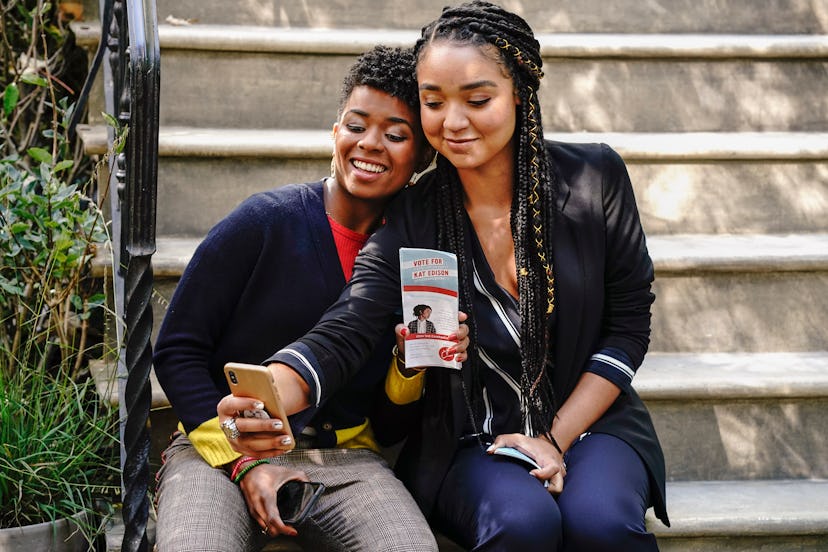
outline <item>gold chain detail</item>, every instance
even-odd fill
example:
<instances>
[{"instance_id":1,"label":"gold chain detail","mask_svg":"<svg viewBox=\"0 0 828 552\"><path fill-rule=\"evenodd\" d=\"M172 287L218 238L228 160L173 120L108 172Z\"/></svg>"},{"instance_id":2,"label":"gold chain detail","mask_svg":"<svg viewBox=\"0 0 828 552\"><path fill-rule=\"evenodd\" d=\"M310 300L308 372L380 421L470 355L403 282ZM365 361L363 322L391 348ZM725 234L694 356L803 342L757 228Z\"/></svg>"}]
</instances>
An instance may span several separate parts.
<instances>
[{"instance_id":1,"label":"gold chain detail","mask_svg":"<svg viewBox=\"0 0 828 552\"><path fill-rule=\"evenodd\" d=\"M551 314L554 309L554 273L550 262L546 258L543 241L543 228L541 222L540 199L539 190L540 184L538 156L538 127L535 115L534 100L535 93L532 87L528 86L529 93L528 95L529 143L532 150L532 158L530 170L530 177L532 181L532 187L528 199L531 209L532 222L538 256L545 273L547 281L547 314ZM495 44L502 49L516 58L519 64L526 66L539 80L543 78L544 74L540 67L530 60L525 58L519 48L510 44L507 40L500 37L495 37ZM525 267L521 267L519 272L522 277L528 275L528 271Z\"/></svg>"},{"instance_id":2,"label":"gold chain detail","mask_svg":"<svg viewBox=\"0 0 828 552\"><path fill-rule=\"evenodd\" d=\"M532 61L525 58L519 48L510 44L508 41L498 36L495 40L495 44L502 49L508 52L516 58L520 64L524 65L535 75L538 80L540 80L544 77L544 73L539 66Z\"/></svg>"},{"instance_id":3,"label":"gold chain detail","mask_svg":"<svg viewBox=\"0 0 828 552\"><path fill-rule=\"evenodd\" d=\"M543 228L541 222L540 200L539 189L540 185L538 155L538 129L534 106L534 91L530 85L527 101L529 109L527 116L529 123L529 144L532 150L532 158L530 170L530 177L532 181L532 188L529 195L528 200L532 210L533 227L539 260L546 274L547 282L547 314L551 314L554 309L554 276L551 264L546 258L543 241Z\"/></svg>"}]
</instances>

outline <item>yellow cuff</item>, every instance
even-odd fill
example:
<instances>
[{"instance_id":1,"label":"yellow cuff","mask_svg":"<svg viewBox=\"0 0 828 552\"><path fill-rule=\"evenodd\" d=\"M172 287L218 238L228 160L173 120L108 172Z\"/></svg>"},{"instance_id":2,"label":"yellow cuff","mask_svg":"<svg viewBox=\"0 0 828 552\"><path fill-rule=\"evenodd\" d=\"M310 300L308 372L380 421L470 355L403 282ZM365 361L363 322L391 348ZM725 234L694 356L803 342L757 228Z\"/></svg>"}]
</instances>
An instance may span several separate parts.
<instances>
[{"instance_id":1,"label":"yellow cuff","mask_svg":"<svg viewBox=\"0 0 828 552\"><path fill-rule=\"evenodd\" d=\"M421 398L424 386L425 371L419 372L411 377L406 377L401 374L397 368L397 361L395 355L392 359L385 383L385 391L390 400L395 404L400 405L408 404L416 401Z\"/></svg>"},{"instance_id":2,"label":"yellow cuff","mask_svg":"<svg viewBox=\"0 0 828 552\"><path fill-rule=\"evenodd\" d=\"M354 427L336 430L337 442L337 447L342 448L350 448L355 449L362 448L369 449L377 453L381 452L374 437L372 428L367 418L364 423Z\"/></svg>"},{"instance_id":3,"label":"yellow cuff","mask_svg":"<svg viewBox=\"0 0 828 552\"><path fill-rule=\"evenodd\" d=\"M209 464L213 467L218 467L228 463L240 457L241 454L232 449L220 427L218 417L215 417L203 423L187 435L194 447L204 459ZM179 429L183 430L181 424L179 424Z\"/></svg>"}]
</instances>

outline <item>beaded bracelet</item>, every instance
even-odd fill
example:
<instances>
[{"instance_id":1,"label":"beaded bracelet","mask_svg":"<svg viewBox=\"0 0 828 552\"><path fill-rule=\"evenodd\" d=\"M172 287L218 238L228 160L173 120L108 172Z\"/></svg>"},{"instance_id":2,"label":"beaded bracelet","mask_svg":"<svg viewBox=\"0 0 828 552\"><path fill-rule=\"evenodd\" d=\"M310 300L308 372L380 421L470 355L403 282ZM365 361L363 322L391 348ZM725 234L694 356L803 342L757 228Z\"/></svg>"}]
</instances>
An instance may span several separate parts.
<instances>
[{"instance_id":1,"label":"beaded bracelet","mask_svg":"<svg viewBox=\"0 0 828 552\"><path fill-rule=\"evenodd\" d=\"M233 482L238 485L245 475L253 468L264 463L268 463L268 459L257 459L246 464L244 468L240 470L238 474L233 478Z\"/></svg>"},{"instance_id":2,"label":"beaded bracelet","mask_svg":"<svg viewBox=\"0 0 828 552\"><path fill-rule=\"evenodd\" d=\"M255 458L250 456L243 456L237 460L233 466L230 476L230 480L234 480L242 466L248 462L255 460Z\"/></svg>"}]
</instances>

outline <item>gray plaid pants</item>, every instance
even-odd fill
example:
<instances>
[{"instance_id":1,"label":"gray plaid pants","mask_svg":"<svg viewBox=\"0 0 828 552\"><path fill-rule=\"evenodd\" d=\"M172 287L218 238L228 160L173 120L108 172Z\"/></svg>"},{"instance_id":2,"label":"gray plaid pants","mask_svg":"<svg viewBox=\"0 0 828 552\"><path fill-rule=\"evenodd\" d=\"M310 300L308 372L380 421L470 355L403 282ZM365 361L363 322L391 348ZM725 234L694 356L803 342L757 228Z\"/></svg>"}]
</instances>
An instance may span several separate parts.
<instances>
[{"instance_id":1,"label":"gray plaid pants","mask_svg":"<svg viewBox=\"0 0 828 552\"><path fill-rule=\"evenodd\" d=\"M437 544L428 524L411 496L380 455L365 449L296 449L288 454L275 458L271 462L304 471L312 481L322 481L327 488L310 517L297 528L299 535L296 540L305 551L437 552ZM165 453L166 460L158 474L156 546L158 552L248 552L260 550L268 541L250 516L242 493L222 469L212 468L204 461L184 435L176 437Z\"/></svg>"}]
</instances>

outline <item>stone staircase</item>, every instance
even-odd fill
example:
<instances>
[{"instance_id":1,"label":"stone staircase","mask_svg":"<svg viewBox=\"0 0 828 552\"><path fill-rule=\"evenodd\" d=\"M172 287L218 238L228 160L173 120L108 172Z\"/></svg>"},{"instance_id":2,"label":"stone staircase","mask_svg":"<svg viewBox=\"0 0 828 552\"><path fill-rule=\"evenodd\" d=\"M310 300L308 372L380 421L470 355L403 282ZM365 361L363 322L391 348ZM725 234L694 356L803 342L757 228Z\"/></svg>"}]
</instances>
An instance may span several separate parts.
<instances>
[{"instance_id":1,"label":"stone staircase","mask_svg":"<svg viewBox=\"0 0 828 552\"><path fill-rule=\"evenodd\" d=\"M828 157L828 6L823 0L785 0L745 2L670 0L567 1L503 0L504 5L527 17L543 46L546 76L540 94L548 138L572 141L605 141L619 151L628 163L656 271L652 345L634 384L650 408L667 456L669 528L647 517L663 551L828 550L828 433L822 420L828 415ZM154 259L157 292L156 329L179 276L198 242L213 224L249 194L280 184L313 180L327 174L339 81L356 55L376 43L411 45L421 26L438 15L446 1L257 0L230 3L201 0L157 0L162 54L162 91L158 202L158 252ZM155 447L160 449L173 422L160 389L155 390L153 421ZM104 152L106 135L94 114L83 132L88 152ZM93 49L100 33L95 20L75 24L78 40Z\"/></svg>"}]
</instances>

